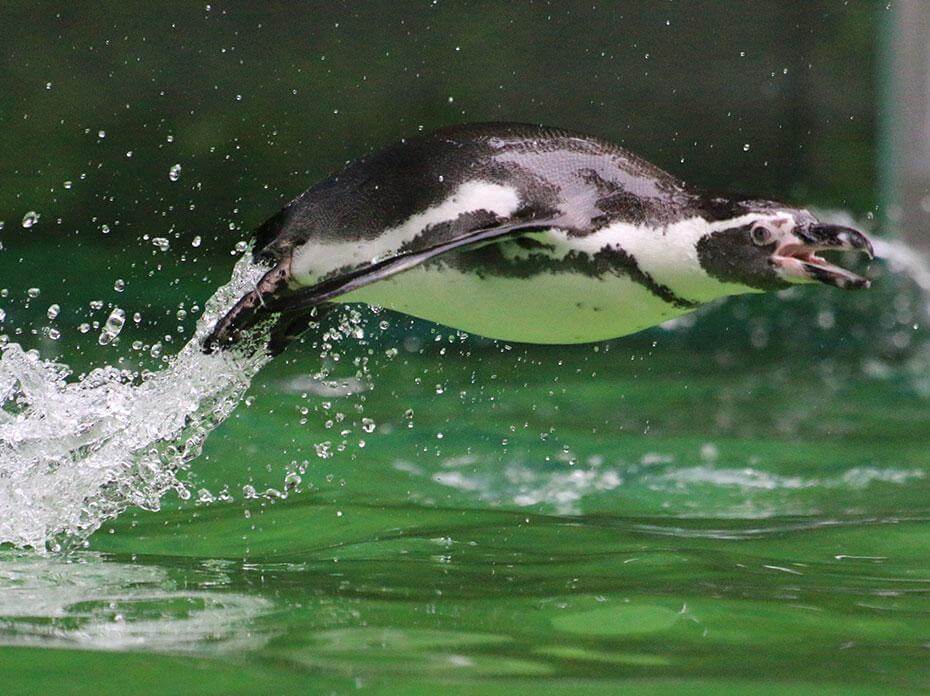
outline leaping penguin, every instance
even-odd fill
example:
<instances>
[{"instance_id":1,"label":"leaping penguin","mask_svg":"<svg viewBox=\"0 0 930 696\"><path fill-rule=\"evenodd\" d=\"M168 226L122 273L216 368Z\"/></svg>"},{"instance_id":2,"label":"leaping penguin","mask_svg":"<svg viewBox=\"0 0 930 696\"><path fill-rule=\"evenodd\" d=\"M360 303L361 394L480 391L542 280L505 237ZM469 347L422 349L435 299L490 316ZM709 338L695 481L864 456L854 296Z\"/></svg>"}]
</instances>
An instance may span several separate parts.
<instances>
[{"instance_id":1,"label":"leaping penguin","mask_svg":"<svg viewBox=\"0 0 930 696\"><path fill-rule=\"evenodd\" d=\"M626 150L599 139L555 128L509 123L458 125L407 140L358 160L304 192L257 230L253 259L270 270L216 326L204 345L206 352L229 345L256 322L278 315L269 349L276 354L305 327L314 308L355 301L377 305L490 338L545 344L585 343L627 335L691 311L718 297L782 289L793 283L816 281L846 289L867 288L869 281L819 257L824 250L856 250L874 256L868 237L852 228L820 223L809 211L771 201L713 195L692 187Z\"/></svg>"}]
</instances>

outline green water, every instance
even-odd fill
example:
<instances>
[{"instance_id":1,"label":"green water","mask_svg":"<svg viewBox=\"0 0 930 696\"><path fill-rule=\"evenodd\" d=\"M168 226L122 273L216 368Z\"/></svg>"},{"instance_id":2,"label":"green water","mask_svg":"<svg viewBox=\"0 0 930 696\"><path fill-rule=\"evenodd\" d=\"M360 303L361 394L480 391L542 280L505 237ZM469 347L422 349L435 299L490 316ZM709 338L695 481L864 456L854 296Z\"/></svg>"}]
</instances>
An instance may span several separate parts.
<instances>
[{"instance_id":1,"label":"green water","mask_svg":"<svg viewBox=\"0 0 930 696\"><path fill-rule=\"evenodd\" d=\"M69 556L0 549L0 694L557 693L912 693L928 685L930 558L930 366L924 310L884 278L860 295L807 287L795 300L736 299L679 334L656 331L595 348L504 348L476 340L435 343L425 324L414 328L423 352L395 319L390 336L371 339L370 389L350 397L316 395L305 379L320 366L309 349L291 351L260 374L245 405L211 437L190 473L191 500L168 496L160 512L128 511ZM876 189L901 163L879 161L880 117L901 111L876 76L889 69L890 3L791 2L585 3L312 3L298 11L293 3L39 3L6 0L0 10L5 42L0 99L0 334L84 371L89 363L137 367L136 339L175 354L193 329L197 306L228 279L235 245L302 190L353 159L415 133L463 121L517 120L569 127L621 143L693 184L894 219L894 210ZM114 305L140 317L105 351L82 322L103 322ZM343 360L336 373L351 376L362 348ZM41 214L37 226L20 226L29 210Z\"/></svg>"},{"instance_id":2,"label":"green water","mask_svg":"<svg viewBox=\"0 0 930 696\"><path fill-rule=\"evenodd\" d=\"M355 396L321 396L307 391L314 355L304 348L269 366L252 388L252 398L213 437L193 469L191 501L168 500L162 512L130 511L92 536L88 549L66 556L0 551L0 676L6 693L488 693L560 693L602 690L642 693L905 693L929 686L930 505L930 399L918 369L835 347L838 358L788 350L731 350L723 331L718 349L689 350L686 342L662 339L651 349L641 341L572 349L511 347L447 337L389 357L373 343L372 387ZM197 503L200 488L234 500ZM315 446L327 441L333 456L320 458Z\"/></svg>"}]
</instances>

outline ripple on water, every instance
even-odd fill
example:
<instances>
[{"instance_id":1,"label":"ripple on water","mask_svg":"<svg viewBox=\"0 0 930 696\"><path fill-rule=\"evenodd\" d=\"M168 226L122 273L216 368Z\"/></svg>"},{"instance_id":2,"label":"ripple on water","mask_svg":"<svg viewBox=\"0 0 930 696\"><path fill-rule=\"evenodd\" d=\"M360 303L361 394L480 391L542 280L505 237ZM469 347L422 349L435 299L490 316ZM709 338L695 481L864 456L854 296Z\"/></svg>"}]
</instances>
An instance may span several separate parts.
<instances>
[{"instance_id":1,"label":"ripple on water","mask_svg":"<svg viewBox=\"0 0 930 696\"><path fill-rule=\"evenodd\" d=\"M211 590L180 588L164 568L108 561L97 555L83 555L67 558L14 552L0 556L0 644L6 645L115 650L140 650L166 652L227 653L259 648L270 636L253 628L255 619L273 610L274 604L263 597Z\"/></svg>"}]
</instances>

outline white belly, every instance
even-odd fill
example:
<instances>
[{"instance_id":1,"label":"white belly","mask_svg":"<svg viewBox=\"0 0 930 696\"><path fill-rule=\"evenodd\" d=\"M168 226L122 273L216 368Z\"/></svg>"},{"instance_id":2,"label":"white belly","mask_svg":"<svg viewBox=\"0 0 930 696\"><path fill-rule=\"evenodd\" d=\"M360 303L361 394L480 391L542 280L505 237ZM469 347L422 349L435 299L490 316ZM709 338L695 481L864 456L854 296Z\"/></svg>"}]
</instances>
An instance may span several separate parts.
<instances>
[{"instance_id":1,"label":"white belly","mask_svg":"<svg viewBox=\"0 0 930 696\"><path fill-rule=\"evenodd\" d=\"M544 274L531 278L483 277L434 265L417 267L360 289L340 298L341 302L363 302L384 307L485 337L520 342L555 344L594 342L630 334L691 311L667 303L639 284L627 278L613 275L596 278L576 273Z\"/></svg>"}]
</instances>

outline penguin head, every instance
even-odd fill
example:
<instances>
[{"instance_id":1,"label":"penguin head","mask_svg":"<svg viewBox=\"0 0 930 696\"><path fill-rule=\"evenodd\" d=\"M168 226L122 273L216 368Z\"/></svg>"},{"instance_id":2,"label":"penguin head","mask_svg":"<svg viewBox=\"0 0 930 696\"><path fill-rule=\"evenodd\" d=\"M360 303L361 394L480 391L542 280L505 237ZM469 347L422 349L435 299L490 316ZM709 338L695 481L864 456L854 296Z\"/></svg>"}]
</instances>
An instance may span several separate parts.
<instances>
[{"instance_id":1,"label":"penguin head","mask_svg":"<svg viewBox=\"0 0 930 696\"><path fill-rule=\"evenodd\" d=\"M716 220L710 225L711 230L697 242L697 251L700 264L707 274L723 283L741 285L752 291L768 291L782 289L796 283L818 282L845 289L869 288L869 280L830 262L818 254L827 251L855 251L867 254L870 259L874 256L872 244L864 234L850 227L823 223L806 210L797 209L772 202L742 203L738 214L728 220Z\"/></svg>"}]
</instances>

